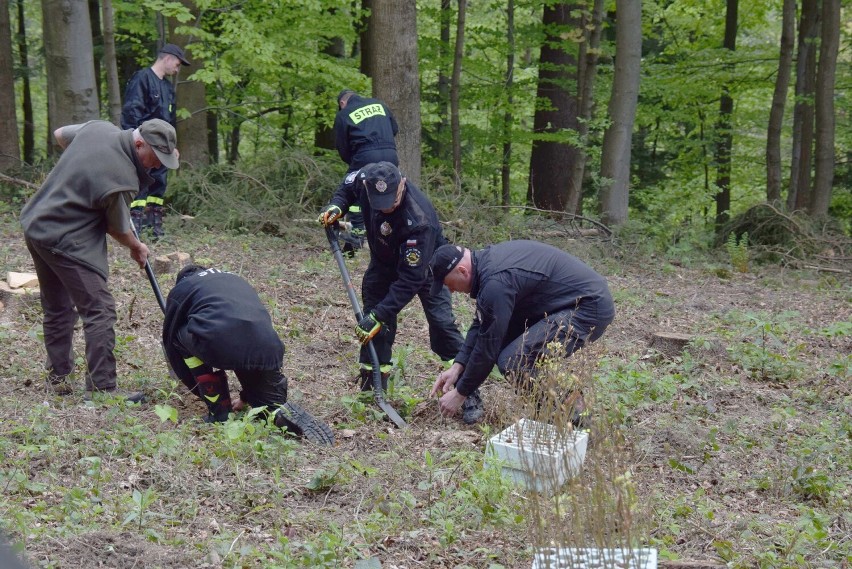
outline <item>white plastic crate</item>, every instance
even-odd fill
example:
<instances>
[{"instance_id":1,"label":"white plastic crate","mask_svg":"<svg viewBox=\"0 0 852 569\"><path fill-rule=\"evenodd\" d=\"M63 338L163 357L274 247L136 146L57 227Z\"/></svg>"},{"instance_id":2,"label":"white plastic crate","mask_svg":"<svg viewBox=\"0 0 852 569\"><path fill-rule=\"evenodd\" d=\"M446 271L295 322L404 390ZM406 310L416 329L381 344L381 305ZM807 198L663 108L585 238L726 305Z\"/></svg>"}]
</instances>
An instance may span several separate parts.
<instances>
[{"instance_id":1,"label":"white plastic crate","mask_svg":"<svg viewBox=\"0 0 852 569\"><path fill-rule=\"evenodd\" d=\"M584 460L588 441L588 433L584 431L561 432L552 425L527 419L521 420L490 439L486 451L486 462L500 462L503 475L526 488L551 496L570 478L579 472Z\"/></svg>"},{"instance_id":2,"label":"white plastic crate","mask_svg":"<svg viewBox=\"0 0 852 569\"><path fill-rule=\"evenodd\" d=\"M533 562L532 569L657 569L657 550L652 548L625 549L621 548L600 549L596 548L546 548L537 550Z\"/></svg>"}]
</instances>

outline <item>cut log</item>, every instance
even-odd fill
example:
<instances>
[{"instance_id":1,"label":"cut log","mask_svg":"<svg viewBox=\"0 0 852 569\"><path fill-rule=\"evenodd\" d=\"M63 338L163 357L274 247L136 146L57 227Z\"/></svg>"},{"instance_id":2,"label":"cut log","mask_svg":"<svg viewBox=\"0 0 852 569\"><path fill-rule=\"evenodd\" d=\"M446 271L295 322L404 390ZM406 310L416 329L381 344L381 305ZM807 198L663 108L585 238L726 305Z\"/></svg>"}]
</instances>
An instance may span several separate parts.
<instances>
[{"instance_id":1,"label":"cut log","mask_svg":"<svg viewBox=\"0 0 852 569\"><path fill-rule=\"evenodd\" d=\"M39 288L11 288L6 281L0 281L0 299L10 308L14 306L20 306L21 303L27 304L33 302L40 302Z\"/></svg>"},{"instance_id":2,"label":"cut log","mask_svg":"<svg viewBox=\"0 0 852 569\"><path fill-rule=\"evenodd\" d=\"M14 289L25 288L34 288L38 287L39 282L36 274L32 273L8 272L7 275L7 282L10 288Z\"/></svg>"},{"instance_id":3,"label":"cut log","mask_svg":"<svg viewBox=\"0 0 852 569\"><path fill-rule=\"evenodd\" d=\"M152 265L153 270L155 274L160 275L172 272L172 267L173 261L167 256L159 256L154 258Z\"/></svg>"},{"instance_id":4,"label":"cut log","mask_svg":"<svg viewBox=\"0 0 852 569\"><path fill-rule=\"evenodd\" d=\"M670 332L655 332L648 347L669 358L673 358L679 356L694 337L690 335Z\"/></svg>"},{"instance_id":5,"label":"cut log","mask_svg":"<svg viewBox=\"0 0 852 569\"><path fill-rule=\"evenodd\" d=\"M152 265L153 269L156 275L166 274L178 271L184 267L192 263L192 258L190 254L178 251L163 255L154 258Z\"/></svg>"}]
</instances>

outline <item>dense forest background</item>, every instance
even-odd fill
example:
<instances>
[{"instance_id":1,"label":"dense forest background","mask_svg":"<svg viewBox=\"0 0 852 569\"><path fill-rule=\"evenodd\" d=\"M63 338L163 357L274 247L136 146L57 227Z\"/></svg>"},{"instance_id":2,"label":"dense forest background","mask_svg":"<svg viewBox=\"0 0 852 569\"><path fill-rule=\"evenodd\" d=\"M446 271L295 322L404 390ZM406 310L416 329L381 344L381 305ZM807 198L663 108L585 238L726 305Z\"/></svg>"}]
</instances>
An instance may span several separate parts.
<instances>
[{"instance_id":1,"label":"dense forest background","mask_svg":"<svg viewBox=\"0 0 852 569\"><path fill-rule=\"evenodd\" d=\"M390 104L402 126L398 141L404 173L431 193L447 218L459 203L494 208L495 216L525 208L599 220L611 228L640 226L646 238L665 249L717 245L732 232L783 251L793 212L847 235L852 214L852 143L849 0L765 0L741 4L736 0L596 0L565 2L542 0L335 1L115 0L43 1L0 0L0 171L18 181L38 182L56 155L47 134L58 125L98 118L117 120L125 84L135 70L153 63L157 48L167 41L184 46L193 65L182 69L177 84L182 170L172 180L168 197L174 209L225 224L267 229L325 201L346 168L336 155L330 130L336 108L335 95L344 87L375 95ZM253 212L225 200L217 192L256 206ZM783 220L760 233L766 215Z\"/></svg>"}]
</instances>

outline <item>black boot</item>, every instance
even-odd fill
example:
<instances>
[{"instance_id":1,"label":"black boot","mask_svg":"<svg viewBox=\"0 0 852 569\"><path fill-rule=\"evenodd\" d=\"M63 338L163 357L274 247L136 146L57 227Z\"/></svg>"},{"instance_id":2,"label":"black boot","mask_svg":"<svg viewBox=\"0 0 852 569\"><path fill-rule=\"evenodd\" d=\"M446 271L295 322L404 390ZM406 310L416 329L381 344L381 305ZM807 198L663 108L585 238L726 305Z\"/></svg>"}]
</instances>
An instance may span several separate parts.
<instances>
[{"instance_id":1,"label":"black boot","mask_svg":"<svg viewBox=\"0 0 852 569\"><path fill-rule=\"evenodd\" d=\"M323 445L332 445L334 442L334 435L329 426L315 418L297 404L291 403L286 403L275 410L274 423L278 428L286 428L288 432L312 442Z\"/></svg>"},{"instance_id":2,"label":"black boot","mask_svg":"<svg viewBox=\"0 0 852 569\"><path fill-rule=\"evenodd\" d=\"M360 378L360 391L371 391L373 388L373 370L362 368ZM383 392L387 391L390 372L381 372L381 384Z\"/></svg>"},{"instance_id":3,"label":"black boot","mask_svg":"<svg viewBox=\"0 0 852 569\"><path fill-rule=\"evenodd\" d=\"M142 207L135 207L130 209L131 220L135 229L137 236L140 235L143 228L143 221L145 214L145 209Z\"/></svg>"},{"instance_id":4,"label":"black boot","mask_svg":"<svg viewBox=\"0 0 852 569\"><path fill-rule=\"evenodd\" d=\"M208 414L204 420L208 423L227 421L229 414L232 410L232 406L229 391L227 375L223 369L219 371L202 375L196 378L198 389L202 399L208 407Z\"/></svg>"},{"instance_id":5,"label":"black boot","mask_svg":"<svg viewBox=\"0 0 852 569\"><path fill-rule=\"evenodd\" d=\"M470 425L478 423L484 417L484 408L479 389L477 389L467 397L462 405L462 418L464 423Z\"/></svg>"},{"instance_id":6,"label":"black boot","mask_svg":"<svg viewBox=\"0 0 852 569\"><path fill-rule=\"evenodd\" d=\"M163 206L159 205L152 205L145 209L150 209L150 225L152 229L152 237L155 242L164 236L163 221Z\"/></svg>"}]
</instances>

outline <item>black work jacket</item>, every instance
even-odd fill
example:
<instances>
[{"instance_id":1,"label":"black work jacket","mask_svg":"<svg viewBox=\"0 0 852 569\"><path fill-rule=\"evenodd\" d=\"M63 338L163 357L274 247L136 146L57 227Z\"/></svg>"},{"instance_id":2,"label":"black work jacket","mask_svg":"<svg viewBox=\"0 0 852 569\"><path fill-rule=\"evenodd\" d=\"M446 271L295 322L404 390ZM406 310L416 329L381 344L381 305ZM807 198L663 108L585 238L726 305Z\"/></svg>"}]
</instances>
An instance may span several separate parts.
<instances>
[{"instance_id":1,"label":"black work jacket","mask_svg":"<svg viewBox=\"0 0 852 569\"><path fill-rule=\"evenodd\" d=\"M136 72L127 84L121 118L121 125L123 129L136 129L144 122L151 119L162 119L174 126L176 122L175 90L173 84L166 78L160 79L152 69L149 67Z\"/></svg>"},{"instance_id":2,"label":"black work jacket","mask_svg":"<svg viewBox=\"0 0 852 569\"><path fill-rule=\"evenodd\" d=\"M454 361L466 366L455 387L463 395L468 396L483 383L495 364L502 349L547 315L578 307L583 303L596 303L602 318L610 316L605 312L613 310L611 298L606 279L576 257L547 244L525 240L518 240L495 244L477 252L472 252L473 278L470 296L476 300L475 317L467 333L463 347Z\"/></svg>"},{"instance_id":3,"label":"black work jacket","mask_svg":"<svg viewBox=\"0 0 852 569\"><path fill-rule=\"evenodd\" d=\"M399 313L415 296L427 280L428 262L436 248L446 243L436 212L428 198L411 182L406 181L406 193L400 205L389 215L371 208L363 184L357 184L357 171L348 176L332 198L331 202L345 212L354 203L361 204L371 256L371 264L378 264L393 270L397 277L390 287L388 294L373 310L379 321L385 321Z\"/></svg>"},{"instance_id":4,"label":"black work jacket","mask_svg":"<svg viewBox=\"0 0 852 569\"><path fill-rule=\"evenodd\" d=\"M390 109L381 100L352 95L348 101L347 106L337 112L333 126L336 147L342 160L348 164L351 170L359 169L370 163L386 161L399 165L394 136L398 133L398 125Z\"/></svg>"},{"instance_id":5,"label":"black work jacket","mask_svg":"<svg viewBox=\"0 0 852 569\"><path fill-rule=\"evenodd\" d=\"M235 370L278 370L283 364L284 346L274 329L269 314L252 286L238 275L212 268L184 277L168 294L163 332L163 344L171 366L181 379L191 379L192 375L184 362L185 354L190 354L215 368Z\"/></svg>"}]
</instances>

